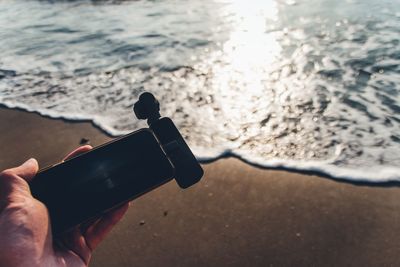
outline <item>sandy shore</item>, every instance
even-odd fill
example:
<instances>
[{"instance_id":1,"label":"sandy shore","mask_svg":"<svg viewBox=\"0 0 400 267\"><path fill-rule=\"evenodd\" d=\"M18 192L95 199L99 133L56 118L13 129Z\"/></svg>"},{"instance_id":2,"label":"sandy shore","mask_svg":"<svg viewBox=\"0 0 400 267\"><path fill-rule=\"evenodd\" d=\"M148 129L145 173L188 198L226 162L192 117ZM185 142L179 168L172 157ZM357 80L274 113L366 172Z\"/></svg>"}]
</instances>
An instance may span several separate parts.
<instances>
[{"instance_id":1,"label":"sandy shore","mask_svg":"<svg viewBox=\"0 0 400 267\"><path fill-rule=\"evenodd\" d=\"M91 267L133 266L340 266L400 266L400 188L360 186L337 182L323 178L280 171L263 170L252 167L234 159L224 159L204 166L207 173L201 182L188 190L181 190L173 181L136 200L123 220L94 254ZM16 165L33 156L44 166L58 161L68 152L78 146L82 138L89 139L92 145L98 145L110 139L89 123L72 123L45 118L35 114L0 108L0 169Z\"/></svg>"}]
</instances>

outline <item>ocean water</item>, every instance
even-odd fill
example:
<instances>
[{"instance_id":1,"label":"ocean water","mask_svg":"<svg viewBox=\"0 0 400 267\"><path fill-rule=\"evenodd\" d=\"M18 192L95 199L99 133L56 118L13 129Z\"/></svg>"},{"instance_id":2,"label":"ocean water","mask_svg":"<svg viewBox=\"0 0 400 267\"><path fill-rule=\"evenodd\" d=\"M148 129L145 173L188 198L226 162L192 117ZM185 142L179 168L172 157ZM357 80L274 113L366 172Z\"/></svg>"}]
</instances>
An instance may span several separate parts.
<instances>
[{"instance_id":1,"label":"ocean water","mask_svg":"<svg viewBox=\"0 0 400 267\"><path fill-rule=\"evenodd\" d=\"M373 182L400 181L400 0L286 0L247 1L243 0L163 1L20 1L2 0L0 5L0 103L10 107L16 107L53 117L74 120L90 120L111 135L122 135L145 125L135 119L131 108L140 93L146 90L155 94L161 102L162 114L173 118L199 159L208 160L224 155L234 155L256 165L321 172L339 179Z\"/></svg>"}]
</instances>

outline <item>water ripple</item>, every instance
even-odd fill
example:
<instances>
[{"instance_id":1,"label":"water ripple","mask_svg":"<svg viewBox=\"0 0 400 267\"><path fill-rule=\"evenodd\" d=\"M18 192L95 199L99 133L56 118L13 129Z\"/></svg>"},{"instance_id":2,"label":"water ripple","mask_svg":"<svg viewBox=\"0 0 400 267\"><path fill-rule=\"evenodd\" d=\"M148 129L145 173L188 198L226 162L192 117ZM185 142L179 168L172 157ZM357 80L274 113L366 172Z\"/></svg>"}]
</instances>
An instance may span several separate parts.
<instances>
[{"instance_id":1,"label":"water ripple","mask_svg":"<svg viewBox=\"0 0 400 267\"><path fill-rule=\"evenodd\" d=\"M156 94L161 101L163 114L172 117L200 158L210 158L225 154L234 154L256 164L322 171L339 178L363 179L375 182L399 179L400 157L400 105L399 86L400 82L399 29L399 1L349 1L344 3L331 0L298 2L290 1L256 1L250 6L244 1L225 0L189 2L178 1L115 1L62 3L4 1L0 3L0 47L0 102L11 107L18 107L36 111L48 116L72 119L89 119L114 136L123 134L144 125L132 119L131 107L140 92L147 90Z\"/></svg>"}]
</instances>

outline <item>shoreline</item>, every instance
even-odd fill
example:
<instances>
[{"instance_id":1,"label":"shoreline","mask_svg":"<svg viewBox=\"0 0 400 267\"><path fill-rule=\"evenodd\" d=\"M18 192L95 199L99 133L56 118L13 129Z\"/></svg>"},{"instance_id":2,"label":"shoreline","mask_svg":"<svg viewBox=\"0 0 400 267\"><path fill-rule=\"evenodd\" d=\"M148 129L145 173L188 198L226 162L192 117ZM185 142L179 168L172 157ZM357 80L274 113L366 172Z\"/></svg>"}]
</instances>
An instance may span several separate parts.
<instances>
[{"instance_id":1,"label":"shoreline","mask_svg":"<svg viewBox=\"0 0 400 267\"><path fill-rule=\"evenodd\" d=\"M95 267L130 266L329 266L400 266L400 248L398 238L400 234L400 187L382 187L374 185L361 186L311 175L306 175L280 170L272 170L256 168L234 158L223 158L204 165L205 175L199 183L183 191L172 181L136 199L124 218L95 252L91 266ZM82 138L89 139L92 145L98 145L111 139L87 122L72 122L46 118L40 115L11 109L0 108L0 169L11 167L33 156L38 159L41 167L56 163L66 154L78 146Z\"/></svg>"},{"instance_id":2,"label":"shoreline","mask_svg":"<svg viewBox=\"0 0 400 267\"><path fill-rule=\"evenodd\" d=\"M208 159L201 159L198 161L202 164L210 164L222 159L236 159L253 167L265 170L272 170L285 171L296 174L308 175L312 175L342 183L346 183L354 185L365 186L390 187L400 187L400 181L393 180L375 181L364 179L360 179L349 176L343 176L343 177L331 175L329 171L321 170L310 170L306 168L293 167L287 166L283 163L276 166L271 166L261 164L254 162L234 153L230 153L226 154L223 154L214 158ZM0 111L5 110L15 111L24 113L33 114L42 118L57 121L61 121L67 124L81 124L86 126L84 127L91 127L98 130L98 134L106 136L108 139L100 143L93 144L96 146L120 136L113 135L102 128L93 121L89 119L73 119L75 120L59 117L54 117L42 114L38 111L33 111L19 107L10 107L0 102ZM0 115L0 122L2 118ZM0 163L0 167L2 167L1 162Z\"/></svg>"}]
</instances>

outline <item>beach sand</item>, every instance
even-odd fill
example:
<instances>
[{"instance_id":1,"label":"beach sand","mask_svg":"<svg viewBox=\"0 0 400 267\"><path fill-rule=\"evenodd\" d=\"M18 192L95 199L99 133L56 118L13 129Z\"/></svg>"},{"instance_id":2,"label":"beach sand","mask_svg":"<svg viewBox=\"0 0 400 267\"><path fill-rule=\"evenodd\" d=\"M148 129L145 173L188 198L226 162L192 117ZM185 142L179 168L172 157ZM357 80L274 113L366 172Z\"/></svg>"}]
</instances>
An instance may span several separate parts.
<instances>
[{"instance_id":1,"label":"beach sand","mask_svg":"<svg viewBox=\"0 0 400 267\"><path fill-rule=\"evenodd\" d=\"M133 266L301 266L400 266L400 188L354 185L319 177L280 171L258 169L245 164L236 159L222 159L213 163L203 165L206 173L201 182L186 190L181 190L173 181L135 200L124 219L94 253L91 267ZM97 145L111 139L87 122L75 123L45 118L36 114L0 108L0 169L17 165L30 157L37 157L42 167L57 162L66 154L78 146L82 138L89 139L92 145Z\"/></svg>"}]
</instances>

